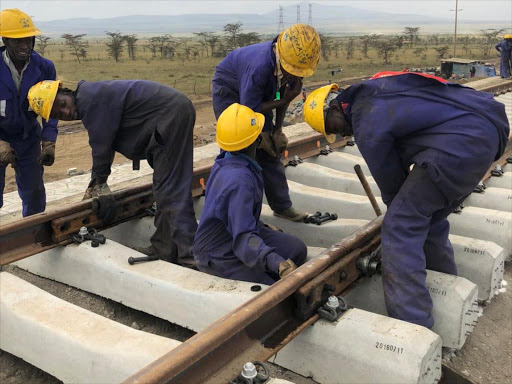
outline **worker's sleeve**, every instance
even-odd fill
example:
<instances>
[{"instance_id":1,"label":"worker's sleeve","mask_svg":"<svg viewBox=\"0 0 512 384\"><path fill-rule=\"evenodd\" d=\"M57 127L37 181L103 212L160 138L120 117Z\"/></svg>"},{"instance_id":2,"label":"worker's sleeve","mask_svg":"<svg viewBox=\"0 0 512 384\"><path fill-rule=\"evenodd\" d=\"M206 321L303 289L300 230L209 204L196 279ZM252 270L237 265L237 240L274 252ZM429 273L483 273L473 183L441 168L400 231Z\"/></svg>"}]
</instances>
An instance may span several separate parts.
<instances>
[{"instance_id":1,"label":"worker's sleeve","mask_svg":"<svg viewBox=\"0 0 512 384\"><path fill-rule=\"evenodd\" d=\"M248 107L252 109L253 111L261 113L262 103L264 99L264 88L259 80L257 75L251 72L242 75L239 79L239 92L240 104Z\"/></svg>"},{"instance_id":2,"label":"worker's sleeve","mask_svg":"<svg viewBox=\"0 0 512 384\"><path fill-rule=\"evenodd\" d=\"M371 112L371 108L363 107L359 109L356 103L352 108L352 125L354 129L356 142L373 176L381 191L381 195L384 202L388 207L400 189L406 178L408 173L403 167L399 154L396 148L396 138L393 136L391 124L387 119Z\"/></svg>"},{"instance_id":3,"label":"worker's sleeve","mask_svg":"<svg viewBox=\"0 0 512 384\"><path fill-rule=\"evenodd\" d=\"M56 119L50 119L47 121L44 119L42 119L42 130L41 137L42 141L48 141L55 142L57 137L58 129L57 130L58 120ZM56 72L55 67L53 63L49 63L46 69L45 79L52 80L56 80Z\"/></svg>"},{"instance_id":4,"label":"worker's sleeve","mask_svg":"<svg viewBox=\"0 0 512 384\"><path fill-rule=\"evenodd\" d=\"M233 250L235 255L248 267L260 271L271 271L278 274L279 264L285 260L281 256L274 252L274 248L267 246L259 235L258 228L258 223L255 218L253 213L254 205L254 194L250 187L239 186L230 191L226 197L227 205L227 230L232 235L233 241Z\"/></svg>"},{"instance_id":5,"label":"worker's sleeve","mask_svg":"<svg viewBox=\"0 0 512 384\"><path fill-rule=\"evenodd\" d=\"M121 112L115 109L109 104L95 104L94 109L85 114L82 119L83 123L87 130L89 135L89 141L92 151L93 164L92 169L92 179L97 179L99 183L106 182L111 172L111 166L115 152L112 147L121 119Z\"/></svg>"},{"instance_id":6,"label":"worker's sleeve","mask_svg":"<svg viewBox=\"0 0 512 384\"><path fill-rule=\"evenodd\" d=\"M501 43L498 43L495 47L496 50L501 53Z\"/></svg>"}]
</instances>

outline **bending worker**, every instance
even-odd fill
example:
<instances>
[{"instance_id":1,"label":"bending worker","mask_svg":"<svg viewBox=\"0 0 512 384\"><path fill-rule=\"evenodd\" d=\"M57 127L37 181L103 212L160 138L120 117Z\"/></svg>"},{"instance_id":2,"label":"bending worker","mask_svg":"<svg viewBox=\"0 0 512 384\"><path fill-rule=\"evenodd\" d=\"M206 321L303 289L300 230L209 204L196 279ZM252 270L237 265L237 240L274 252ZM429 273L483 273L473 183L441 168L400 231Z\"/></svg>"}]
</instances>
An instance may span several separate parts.
<instances>
[{"instance_id":1,"label":"bending worker","mask_svg":"<svg viewBox=\"0 0 512 384\"><path fill-rule=\"evenodd\" d=\"M511 68L512 46L512 34L506 34L503 41L499 43L495 46L496 50L500 53L500 74L501 78L507 78L511 76Z\"/></svg>"},{"instance_id":2,"label":"bending worker","mask_svg":"<svg viewBox=\"0 0 512 384\"><path fill-rule=\"evenodd\" d=\"M313 75L319 62L320 54L320 38L314 28L303 24L295 24L273 40L237 49L227 55L216 68L212 83L213 108L217 119L224 110L233 103L240 103L265 116L265 124L262 135L262 142L256 154L257 163L262 167L265 192L267 200L275 215L295 221L301 221L308 213L292 208L284 168L280 159L282 153L285 149L288 141L281 129L289 103L300 94L302 87L302 78ZM273 120L273 110L275 110L275 124Z\"/></svg>"},{"instance_id":3,"label":"bending worker","mask_svg":"<svg viewBox=\"0 0 512 384\"><path fill-rule=\"evenodd\" d=\"M112 162L116 151L133 160L146 159L153 170L153 193L157 206L155 221L156 231L151 238L152 247L146 253L155 254L162 259L183 265L194 265L191 249L197 224L194 213L191 192L193 168L193 129L195 121L195 110L190 100L183 94L166 86L149 81L129 80L79 82L76 91L59 87L58 81L47 81L39 83L30 89L28 97L32 109L44 118L54 117L65 121L82 120L89 136L89 143L92 149L93 162L91 179L84 198L94 198L99 200L98 216L107 223L115 217L115 201L107 184Z\"/></svg>"},{"instance_id":4,"label":"bending worker","mask_svg":"<svg viewBox=\"0 0 512 384\"><path fill-rule=\"evenodd\" d=\"M249 108L236 103L226 109L219 118L217 124L217 143L223 151L216 159L206 186L206 197L194 243L194 255L199 270L222 277L270 285L280 278L286 275L303 263L307 255L307 248L301 240L293 236L265 227L260 220L263 194L263 182L262 169L256 161L256 154L260 141L260 134L264 126L265 118L262 114L256 113Z\"/></svg>"},{"instance_id":5,"label":"bending worker","mask_svg":"<svg viewBox=\"0 0 512 384\"><path fill-rule=\"evenodd\" d=\"M0 33L4 46L0 48L0 205L0 209L3 205L3 193L5 185L5 170L9 163L15 170L18 193L22 201L22 213L24 217L44 211L46 206L46 197L43 179L44 166L50 166L54 163L55 155L55 143L57 135L57 120L48 119L42 120L42 128L37 119L37 115L29 109L27 95L30 87L42 80L53 80L57 77L54 64L33 51L36 36L41 34L27 14L17 9L6 9L0 12Z\"/></svg>"},{"instance_id":6,"label":"bending worker","mask_svg":"<svg viewBox=\"0 0 512 384\"><path fill-rule=\"evenodd\" d=\"M382 198L388 209L383 222L381 249L383 282L386 307L390 316L431 328L435 322L432 316L432 302L426 283L426 269L457 275L452 246L449 240L449 224L447 217L474 188L480 181L492 163L503 154L510 130L504 105L494 100L492 95L454 84L450 84L434 76L412 73L379 73L370 80L356 84L343 91L326 106L324 102L331 91L336 91L338 86L324 87L312 93L306 102L305 119L315 130L323 133L331 142L335 133L345 136L354 134L359 149L381 191Z\"/></svg>"}]
</instances>

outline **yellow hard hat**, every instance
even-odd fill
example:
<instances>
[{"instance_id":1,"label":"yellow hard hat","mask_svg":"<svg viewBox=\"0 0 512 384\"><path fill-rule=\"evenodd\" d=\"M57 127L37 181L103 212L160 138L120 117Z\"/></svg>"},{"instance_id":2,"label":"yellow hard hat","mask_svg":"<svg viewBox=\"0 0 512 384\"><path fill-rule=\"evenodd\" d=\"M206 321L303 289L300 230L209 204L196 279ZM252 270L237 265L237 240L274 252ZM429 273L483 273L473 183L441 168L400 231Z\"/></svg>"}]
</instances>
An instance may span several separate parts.
<instances>
[{"instance_id":1,"label":"yellow hard hat","mask_svg":"<svg viewBox=\"0 0 512 384\"><path fill-rule=\"evenodd\" d=\"M227 108L220 116L217 123L216 138L218 144L220 148L226 151L238 151L246 148L256 141L264 126L265 118L262 114L254 112L249 108L238 103L234 103Z\"/></svg>"},{"instance_id":2,"label":"yellow hard hat","mask_svg":"<svg viewBox=\"0 0 512 384\"><path fill-rule=\"evenodd\" d=\"M313 75L317 67L320 57L320 53L321 43L319 35L313 27L303 24L295 24L281 33L278 37L276 45L279 57L280 63L284 70L292 75L299 77L307 77Z\"/></svg>"},{"instance_id":3,"label":"yellow hard hat","mask_svg":"<svg viewBox=\"0 0 512 384\"><path fill-rule=\"evenodd\" d=\"M30 106L35 113L39 115L46 120L49 120L51 111L56 97L57 91L62 81L45 80L38 83L31 87L29 91L27 96Z\"/></svg>"},{"instance_id":4,"label":"yellow hard hat","mask_svg":"<svg viewBox=\"0 0 512 384\"><path fill-rule=\"evenodd\" d=\"M317 89L310 93L305 102L304 107L304 119L314 130L324 135L328 143L333 143L336 139L336 134L326 134L325 130L324 111L329 106L325 103L329 94L333 91L337 91L339 88L337 84L330 84Z\"/></svg>"},{"instance_id":5,"label":"yellow hard hat","mask_svg":"<svg viewBox=\"0 0 512 384\"><path fill-rule=\"evenodd\" d=\"M0 36L8 38L23 38L36 36L41 34L40 30L35 27L31 18L25 13L17 9L5 9L0 12Z\"/></svg>"},{"instance_id":6,"label":"yellow hard hat","mask_svg":"<svg viewBox=\"0 0 512 384\"><path fill-rule=\"evenodd\" d=\"M505 34L504 37L506 39L512 39L512 34Z\"/></svg>"}]
</instances>

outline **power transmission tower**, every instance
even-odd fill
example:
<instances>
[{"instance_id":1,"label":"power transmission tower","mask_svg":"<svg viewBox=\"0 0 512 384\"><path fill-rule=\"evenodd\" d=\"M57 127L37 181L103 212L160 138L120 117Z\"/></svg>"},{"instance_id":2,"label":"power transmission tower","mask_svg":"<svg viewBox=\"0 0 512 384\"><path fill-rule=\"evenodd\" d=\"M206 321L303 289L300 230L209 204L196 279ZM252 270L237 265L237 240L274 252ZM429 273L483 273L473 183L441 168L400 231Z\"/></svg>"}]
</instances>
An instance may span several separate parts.
<instances>
[{"instance_id":1,"label":"power transmission tower","mask_svg":"<svg viewBox=\"0 0 512 384\"><path fill-rule=\"evenodd\" d=\"M454 11L455 13L455 23L454 40L453 57L456 57L457 39L457 30L458 16L458 12L464 10L458 8L458 0L456 0L456 5L455 9L451 9L450 11Z\"/></svg>"},{"instance_id":2,"label":"power transmission tower","mask_svg":"<svg viewBox=\"0 0 512 384\"><path fill-rule=\"evenodd\" d=\"M300 4L299 4L295 7L297 7L297 23L300 23Z\"/></svg>"},{"instance_id":3,"label":"power transmission tower","mask_svg":"<svg viewBox=\"0 0 512 384\"><path fill-rule=\"evenodd\" d=\"M278 33L280 33L283 29L284 31L284 10L283 6L280 5L279 8L279 18Z\"/></svg>"},{"instance_id":4,"label":"power transmission tower","mask_svg":"<svg viewBox=\"0 0 512 384\"><path fill-rule=\"evenodd\" d=\"M312 26L313 22L312 24L312 6L313 6L310 2L309 7L309 12L308 21L308 25Z\"/></svg>"}]
</instances>

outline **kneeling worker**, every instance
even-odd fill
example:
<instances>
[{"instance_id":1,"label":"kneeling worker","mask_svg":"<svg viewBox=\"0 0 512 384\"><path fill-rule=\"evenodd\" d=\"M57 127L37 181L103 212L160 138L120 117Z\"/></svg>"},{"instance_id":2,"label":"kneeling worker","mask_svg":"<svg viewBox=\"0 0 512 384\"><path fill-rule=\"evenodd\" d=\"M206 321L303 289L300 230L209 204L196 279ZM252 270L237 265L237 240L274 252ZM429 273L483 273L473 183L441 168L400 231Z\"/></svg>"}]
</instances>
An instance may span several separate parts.
<instances>
[{"instance_id":1,"label":"kneeling worker","mask_svg":"<svg viewBox=\"0 0 512 384\"><path fill-rule=\"evenodd\" d=\"M262 170L255 159L265 118L262 114L256 113L249 108L236 103L226 109L218 119L216 136L218 145L225 151L218 156L212 169L206 188L205 202L194 244L193 252L199 270L222 277L270 285L280 278L288 274L304 262L307 255L307 248L301 240L293 236L267 228L260 220L263 194L263 183Z\"/></svg>"},{"instance_id":2,"label":"kneeling worker","mask_svg":"<svg viewBox=\"0 0 512 384\"><path fill-rule=\"evenodd\" d=\"M379 73L370 80L349 87L326 105L330 91L338 89L335 85L321 88L310 94L305 106L305 120L316 130L324 134L329 142L337 132L343 136L354 135L360 151L381 191L382 198L388 209L383 222L381 249L383 286L387 311L390 316L431 328L435 322L432 316L432 302L426 282L426 269L457 275L453 249L449 240L449 224L447 217L477 185L493 162L503 154L510 129L504 105L494 100L492 95L455 84L449 84L438 78L421 73Z\"/></svg>"},{"instance_id":3,"label":"kneeling worker","mask_svg":"<svg viewBox=\"0 0 512 384\"><path fill-rule=\"evenodd\" d=\"M28 93L29 102L33 110L45 119L52 118L68 121L81 119L88 133L93 159L92 176L84 198L99 198L100 205L98 216L107 223L115 217L115 201L106 181L111 173L111 165L116 151L133 160L146 159L153 170L153 193L157 206L155 221L156 230L151 239L152 246L149 251L162 259L187 266L194 265L191 249L197 224L194 213L191 192L193 169L193 129L195 121L195 110L190 100L180 92L155 82L135 80L116 80L118 81L79 82L76 91L60 88L58 81L43 81L33 86Z\"/></svg>"}]
</instances>

